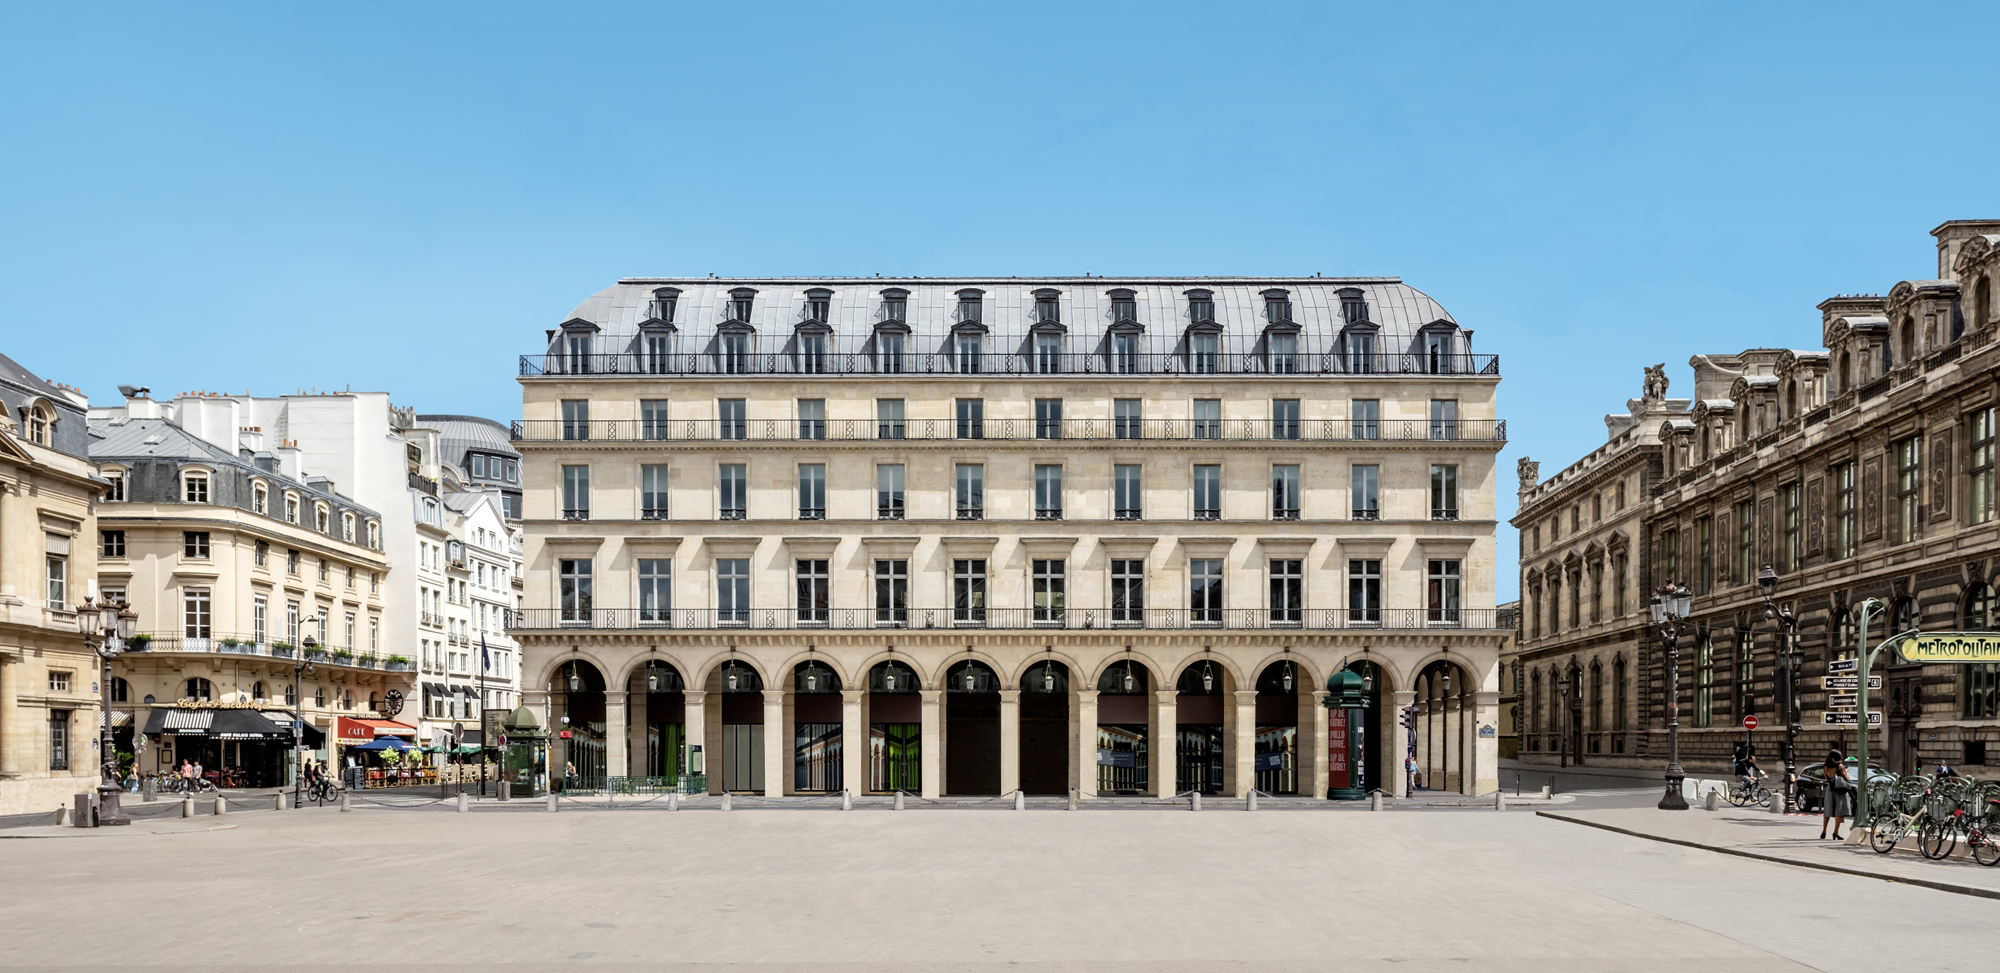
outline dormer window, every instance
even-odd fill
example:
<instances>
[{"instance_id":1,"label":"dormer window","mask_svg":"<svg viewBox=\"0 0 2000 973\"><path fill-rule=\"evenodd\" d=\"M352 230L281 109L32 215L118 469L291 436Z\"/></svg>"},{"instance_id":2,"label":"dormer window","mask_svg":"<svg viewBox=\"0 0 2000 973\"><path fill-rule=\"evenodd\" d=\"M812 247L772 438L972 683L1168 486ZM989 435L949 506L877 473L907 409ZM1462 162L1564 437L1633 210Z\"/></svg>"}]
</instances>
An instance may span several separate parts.
<instances>
[{"instance_id":1,"label":"dormer window","mask_svg":"<svg viewBox=\"0 0 2000 973\"><path fill-rule=\"evenodd\" d=\"M342 518L342 540L352 543L355 539L355 519L352 513L343 513Z\"/></svg>"},{"instance_id":2,"label":"dormer window","mask_svg":"<svg viewBox=\"0 0 2000 973\"><path fill-rule=\"evenodd\" d=\"M210 482L208 472L189 472L183 475L183 501L190 503L208 503L210 496Z\"/></svg>"},{"instance_id":3,"label":"dormer window","mask_svg":"<svg viewBox=\"0 0 2000 973\"><path fill-rule=\"evenodd\" d=\"M1212 331L1193 333L1189 340L1191 370L1197 374L1212 374L1218 372L1220 362L1219 343L1220 335Z\"/></svg>"},{"instance_id":4,"label":"dormer window","mask_svg":"<svg viewBox=\"0 0 2000 973\"><path fill-rule=\"evenodd\" d=\"M907 323L907 291L900 289L888 289L881 292L882 300L882 320L886 322Z\"/></svg>"},{"instance_id":5,"label":"dormer window","mask_svg":"<svg viewBox=\"0 0 2000 973\"><path fill-rule=\"evenodd\" d=\"M1456 361L1453 328L1441 322L1426 329L1422 335L1425 371L1432 374L1448 374L1458 370L1454 366Z\"/></svg>"},{"instance_id":6,"label":"dormer window","mask_svg":"<svg viewBox=\"0 0 2000 973\"><path fill-rule=\"evenodd\" d=\"M54 412L46 403L38 402L27 410L27 423L28 437L31 442L44 446L51 446L56 421Z\"/></svg>"},{"instance_id":7,"label":"dormer window","mask_svg":"<svg viewBox=\"0 0 2000 973\"><path fill-rule=\"evenodd\" d=\"M1263 292L1265 303L1265 314L1268 324L1283 324L1292 322L1292 306L1287 290L1273 289Z\"/></svg>"},{"instance_id":8,"label":"dormer window","mask_svg":"<svg viewBox=\"0 0 2000 973\"><path fill-rule=\"evenodd\" d=\"M268 489L263 483L258 483L253 486L252 495L252 512L261 515L268 515Z\"/></svg>"},{"instance_id":9,"label":"dormer window","mask_svg":"<svg viewBox=\"0 0 2000 973\"><path fill-rule=\"evenodd\" d=\"M1036 371L1043 374L1053 374L1062 372L1062 346L1063 336L1059 333L1038 333L1034 336Z\"/></svg>"},{"instance_id":10,"label":"dormer window","mask_svg":"<svg viewBox=\"0 0 2000 973\"><path fill-rule=\"evenodd\" d=\"M749 345L749 333L740 331L722 333L718 339L720 347L722 370L725 374L742 374L748 371Z\"/></svg>"},{"instance_id":11,"label":"dormer window","mask_svg":"<svg viewBox=\"0 0 2000 973\"><path fill-rule=\"evenodd\" d=\"M581 319L572 319L564 324L561 330L560 342L554 350L558 371L571 374L588 374L595 371L593 355L593 335L598 330L595 325Z\"/></svg>"},{"instance_id":12,"label":"dormer window","mask_svg":"<svg viewBox=\"0 0 2000 973\"><path fill-rule=\"evenodd\" d=\"M1297 346L1297 337L1294 332L1268 334L1266 352L1270 371L1275 374L1290 374L1296 372Z\"/></svg>"},{"instance_id":13,"label":"dormer window","mask_svg":"<svg viewBox=\"0 0 2000 973\"><path fill-rule=\"evenodd\" d=\"M314 528L321 533L329 533L330 521L330 514L328 508L323 505L315 505Z\"/></svg>"},{"instance_id":14,"label":"dormer window","mask_svg":"<svg viewBox=\"0 0 2000 973\"><path fill-rule=\"evenodd\" d=\"M802 372L818 374L826 371L826 335L822 333L806 333L799 335L798 342L799 365Z\"/></svg>"},{"instance_id":15,"label":"dormer window","mask_svg":"<svg viewBox=\"0 0 2000 973\"><path fill-rule=\"evenodd\" d=\"M1215 321L1215 313L1212 293L1206 290L1191 290L1185 292L1188 303L1189 320L1191 324L1209 323Z\"/></svg>"},{"instance_id":16,"label":"dormer window","mask_svg":"<svg viewBox=\"0 0 2000 973\"><path fill-rule=\"evenodd\" d=\"M961 374L976 374L980 372L983 335L977 332L967 331L954 335L954 357L956 370Z\"/></svg>"},{"instance_id":17,"label":"dormer window","mask_svg":"<svg viewBox=\"0 0 2000 973\"><path fill-rule=\"evenodd\" d=\"M1115 374L1136 374L1140 372L1140 337L1138 333L1114 333L1111 337L1112 369Z\"/></svg>"},{"instance_id":18,"label":"dormer window","mask_svg":"<svg viewBox=\"0 0 2000 973\"><path fill-rule=\"evenodd\" d=\"M1133 291L1120 289L1109 292L1109 296L1111 303L1111 319L1114 324L1137 321L1136 306L1136 299Z\"/></svg>"},{"instance_id":19,"label":"dormer window","mask_svg":"<svg viewBox=\"0 0 2000 973\"><path fill-rule=\"evenodd\" d=\"M958 291L957 322L977 324L983 322L983 291L976 289L967 289Z\"/></svg>"},{"instance_id":20,"label":"dormer window","mask_svg":"<svg viewBox=\"0 0 2000 973\"><path fill-rule=\"evenodd\" d=\"M298 524L300 515L300 501L296 494L287 493L285 500L285 521L294 524Z\"/></svg>"},{"instance_id":21,"label":"dormer window","mask_svg":"<svg viewBox=\"0 0 2000 973\"><path fill-rule=\"evenodd\" d=\"M648 319L670 324L674 321L680 291L674 288L661 288L655 290L648 308Z\"/></svg>"},{"instance_id":22,"label":"dormer window","mask_svg":"<svg viewBox=\"0 0 2000 973\"><path fill-rule=\"evenodd\" d=\"M380 549L380 523L372 520L366 524L366 534L367 546L372 549Z\"/></svg>"},{"instance_id":23,"label":"dormer window","mask_svg":"<svg viewBox=\"0 0 2000 973\"><path fill-rule=\"evenodd\" d=\"M755 289L740 288L731 291L728 306L729 320L746 323L750 322L754 307Z\"/></svg>"},{"instance_id":24,"label":"dormer window","mask_svg":"<svg viewBox=\"0 0 2000 973\"><path fill-rule=\"evenodd\" d=\"M1363 290L1356 288L1345 288L1338 292L1341 301L1342 321L1349 324L1368 321L1368 309Z\"/></svg>"},{"instance_id":25,"label":"dormer window","mask_svg":"<svg viewBox=\"0 0 2000 973\"><path fill-rule=\"evenodd\" d=\"M1036 290L1033 312L1033 320L1037 323L1060 323L1059 301L1059 292L1051 289Z\"/></svg>"},{"instance_id":26,"label":"dormer window","mask_svg":"<svg viewBox=\"0 0 2000 973\"><path fill-rule=\"evenodd\" d=\"M117 502L126 500L126 473L122 470L106 470L101 474L108 480L109 484L103 496L104 500L108 502Z\"/></svg>"},{"instance_id":27,"label":"dormer window","mask_svg":"<svg viewBox=\"0 0 2000 973\"><path fill-rule=\"evenodd\" d=\"M814 289L807 292L807 296L805 304L805 321L824 323L829 320L830 299L832 294L832 290L822 289Z\"/></svg>"}]
</instances>

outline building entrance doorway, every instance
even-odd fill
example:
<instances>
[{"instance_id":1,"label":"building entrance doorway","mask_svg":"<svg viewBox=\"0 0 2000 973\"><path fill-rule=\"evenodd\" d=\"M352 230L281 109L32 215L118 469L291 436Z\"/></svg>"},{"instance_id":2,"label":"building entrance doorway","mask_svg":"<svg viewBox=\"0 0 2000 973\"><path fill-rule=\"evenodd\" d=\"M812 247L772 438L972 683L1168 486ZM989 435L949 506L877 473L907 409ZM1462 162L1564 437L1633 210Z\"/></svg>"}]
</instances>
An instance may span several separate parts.
<instances>
[{"instance_id":1,"label":"building entrance doorway","mask_svg":"<svg viewBox=\"0 0 2000 973\"><path fill-rule=\"evenodd\" d=\"M1177 682L1175 790L1211 794L1223 793L1224 785L1224 717L1223 702L1228 672L1210 662L1203 660L1183 670Z\"/></svg>"},{"instance_id":2,"label":"building entrance doorway","mask_svg":"<svg viewBox=\"0 0 2000 973\"><path fill-rule=\"evenodd\" d=\"M967 660L951 667L946 675L945 754L945 793L949 795L996 795L1000 788L1000 713L999 680L993 670L978 660Z\"/></svg>"},{"instance_id":3,"label":"building entrance doorway","mask_svg":"<svg viewBox=\"0 0 2000 973\"><path fill-rule=\"evenodd\" d=\"M1098 724L1094 729L1096 737L1096 790L1102 795L1129 795L1146 793L1150 786L1150 674L1144 667L1129 659L1110 665L1098 680Z\"/></svg>"},{"instance_id":4,"label":"building entrance doorway","mask_svg":"<svg viewBox=\"0 0 2000 973\"><path fill-rule=\"evenodd\" d=\"M867 719L869 724L869 790L875 793L922 792L921 762L921 701L915 671L900 662L885 661L872 668L868 677Z\"/></svg>"},{"instance_id":5,"label":"building entrance doorway","mask_svg":"<svg viewBox=\"0 0 2000 973\"><path fill-rule=\"evenodd\" d=\"M1293 662L1285 661L1269 665L1257 678L1255 754L1253 762L1256 789L1271 794L1295 794L1299 792L1299 759L1298 746L1299 692L1304 679L1301 671Z\"/></svg>"},{"instance_id":6,"label":"building entrance doorway","mask_svg":"<svg viewBox=\"0 0 2000 973\"><path fill-rule=\"evenodd\" d=\"M1069 732L1069 675L1066 665L1047 659L1030 667L1023 676L1019 718L1019 786L1025 793L1043 795L1066 794L1070 785L1069 766L1072 750Z\"/></svg>"},{"instance_id":7,"label":"building entrance doorway","mask_svg":"<svg viewBox=\"0 0 2000 973\"><path fill-rule=\"evenodd\" d=\"M722 733L720 785L722 789L737 793L763 793L765 781L765 735L768 730L763 723L763 687L760 676L753 668L733 661L724 665L720 673Z\"/></svg>"}]
</instances>

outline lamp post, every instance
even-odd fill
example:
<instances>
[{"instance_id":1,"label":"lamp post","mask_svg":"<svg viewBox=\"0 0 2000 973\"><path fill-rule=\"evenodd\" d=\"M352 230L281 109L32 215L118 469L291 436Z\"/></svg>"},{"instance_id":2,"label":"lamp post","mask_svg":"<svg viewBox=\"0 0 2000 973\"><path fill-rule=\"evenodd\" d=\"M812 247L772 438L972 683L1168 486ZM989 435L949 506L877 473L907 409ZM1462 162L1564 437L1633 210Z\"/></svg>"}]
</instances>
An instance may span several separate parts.
<instances>
[{"instance_id":1,"label":"lamp post","mask_svg":"<svg viewBox=\"0 0 2000 973\"><path fill-rule=\"evenodd\" d=\"M295 792L292 806L294 810L299 809L302 791L303 761L300 755L303 745L302 693L301 680L303 675L314 674L314 669L307 657L319 645L313 635L307 634L300 640L299 657L295 660L293 693L294 705L293 738L293 759L298 766L294 770Z\"/></svg>"},{"instance_id":2,"label":"lamp post","mask_svg":"<svg viewBox=\"0 0 2000 973\"><path fill-rule=\"evenodd\" d=\"M1556 678L1556 686L1558 693L1559 749L1559 768L1567 768L1567 751L1569 711L1570 704L1569 695L1569 686L1570 682L1568 671L1559 668Z\"/></svg>"},{"instance_id":3,"label":"lamp post","mask_svg":"<svg viewBox=\"0 0 2000 973\"><path fill-rule=\"evenodd\" d=\"M137 614L130 609L98 598L93 580L91 597L76 609L79 629L87 644L98 653L101 663L100 697L102 718L100 747L103 778L98 789L97 826L129 825L132 819L123 812L120 800L121 792L111 718L112 676L111 663L136 631Z\"/></svg>"},{"instance_id":4,"label":"lamp post","mask_svg":"<svg viewBox=\"0 0 2000 973\"><path fill-rule=\"evenodd\" d=\"M1775 619L1781 623L1780 641L1777 651L1779 681L1775 695L1785 732L1782 754L1785 787L1784 803L1787 814L1796 812L1796 739L1801 730L1797 700L1797 676L1801 660L1797 642L1797 618L1790 608L1777 605L1773 598L1778 578L1771 567L1767 566L1760 571L1758 578L1766 603L1765 614L1767 619Z\"/></svg>"},{"instance_id":5,"label":"lamp post","mask_svg":"<svg viewBox=\"0 0 2000 973\"><path fill-rule=\"evenodd\" d=\"M1667 669L1667 701L1669 744L1669 761L1665 777L1665 792L1657 807L1664 810L1688 810L1682 790L1685 775L1678 758L1678 663L1677 644L1681 625L1691 612L1691 594L1685 586L1669 581L1653 597L1651 603L1651 617L1664 644Z\"/></svg>"}]
</instances>

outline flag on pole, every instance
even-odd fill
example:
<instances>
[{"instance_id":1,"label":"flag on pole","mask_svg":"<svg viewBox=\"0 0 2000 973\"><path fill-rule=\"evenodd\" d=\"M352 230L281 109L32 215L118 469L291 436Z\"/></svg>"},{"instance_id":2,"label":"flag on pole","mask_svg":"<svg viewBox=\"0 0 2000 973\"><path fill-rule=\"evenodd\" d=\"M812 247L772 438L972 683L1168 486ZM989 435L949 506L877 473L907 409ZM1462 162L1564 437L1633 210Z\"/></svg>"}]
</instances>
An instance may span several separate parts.
<instances>
[{"instance_id":1,"label":"flag on pole","mask_svg":"<svg viewBox=\"0 0 2000 973\"><path fill-rule=\"evenodd\" d=\"M490 671L490 656L487 649L484 637L482 634L481 642L482 672Z\"/></svg>"}]
</instances>

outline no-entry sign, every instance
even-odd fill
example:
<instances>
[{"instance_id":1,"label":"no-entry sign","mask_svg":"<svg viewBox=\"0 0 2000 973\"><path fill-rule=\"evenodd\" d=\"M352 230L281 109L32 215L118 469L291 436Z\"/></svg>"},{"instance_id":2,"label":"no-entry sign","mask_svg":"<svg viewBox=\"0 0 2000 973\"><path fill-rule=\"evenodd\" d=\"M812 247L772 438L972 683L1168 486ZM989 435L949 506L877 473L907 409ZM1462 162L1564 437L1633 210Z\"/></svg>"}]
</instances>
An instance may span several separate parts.
<instances>
[{"instance_id":1,"label":"no-entry sign","mask_svg":"<svg viewBox=\"0 0 2000 973\"><path fill-rule=\"evenodd\" d=\"M1758 719L1753 715L1744 716L1743 724L1746 729L1755 729L1758 725Z\"/></svg>"}]
</instances>

